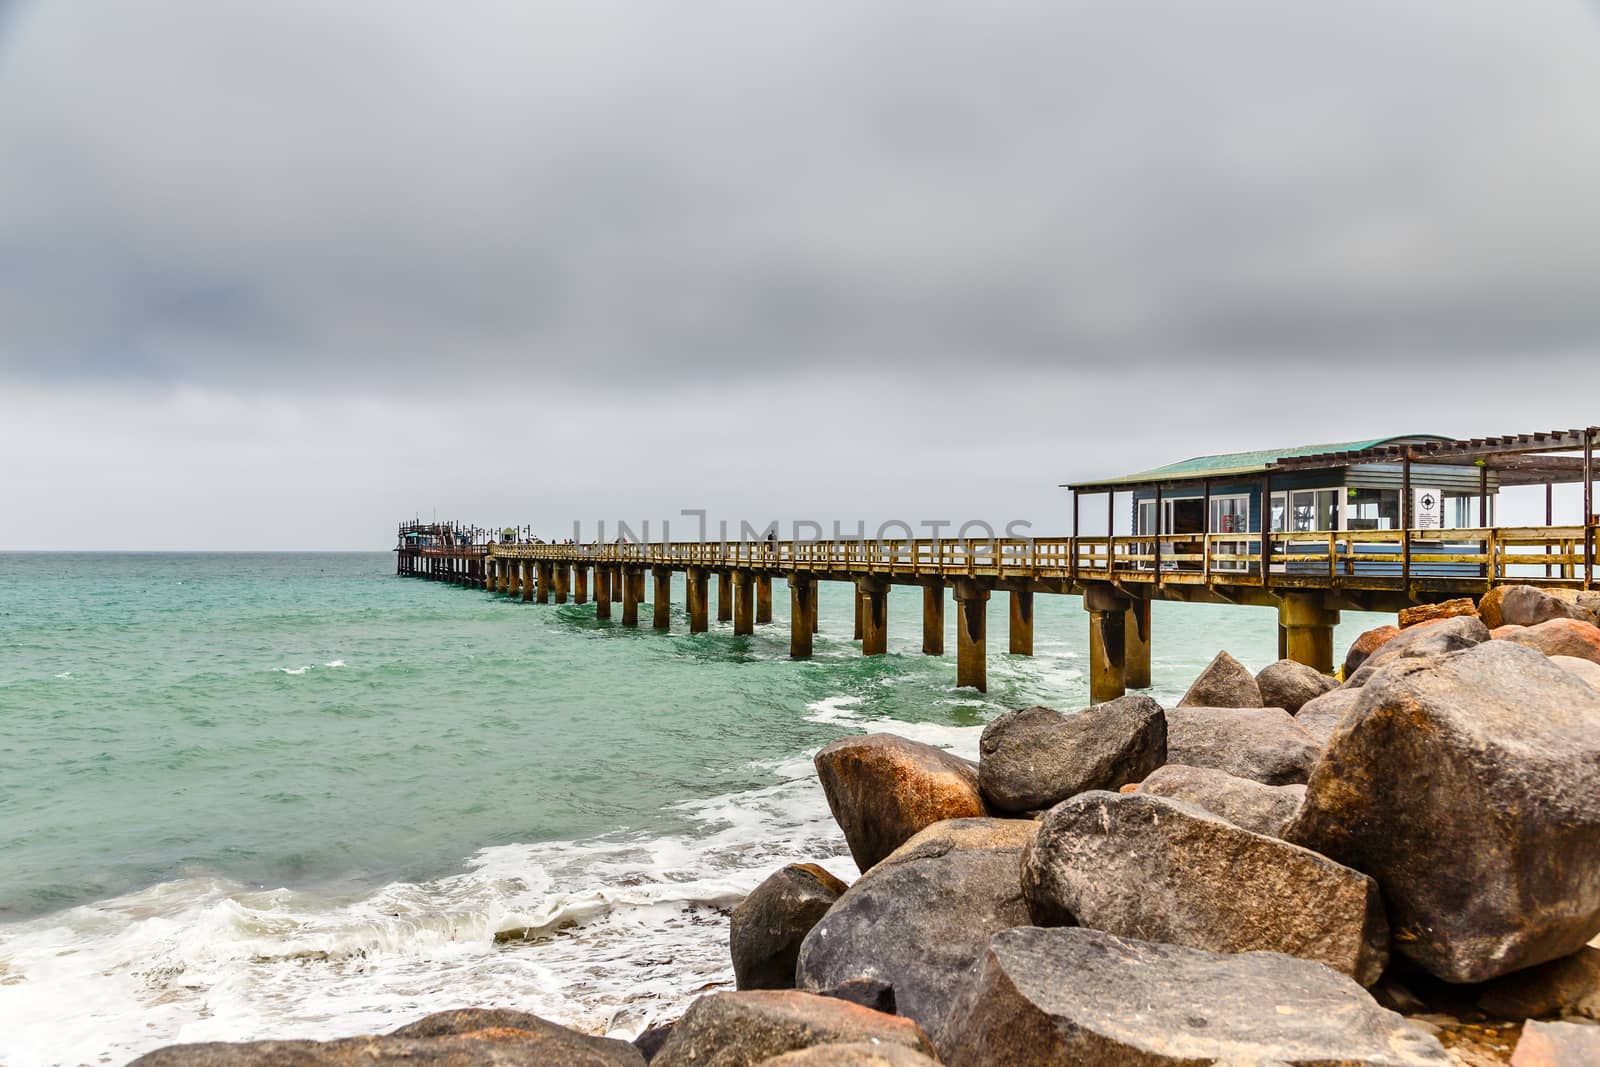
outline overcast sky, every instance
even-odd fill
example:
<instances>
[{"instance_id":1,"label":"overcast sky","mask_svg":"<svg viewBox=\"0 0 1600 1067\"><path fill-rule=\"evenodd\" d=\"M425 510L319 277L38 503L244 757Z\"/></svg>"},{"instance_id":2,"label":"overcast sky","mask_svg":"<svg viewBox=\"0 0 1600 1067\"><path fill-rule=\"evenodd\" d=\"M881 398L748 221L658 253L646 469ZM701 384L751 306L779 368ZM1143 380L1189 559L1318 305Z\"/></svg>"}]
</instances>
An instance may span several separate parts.
<instances>
[{"instance_id":1,"label":"overcast sky","mask_svg":"<svg viewBox=\"0 0 1600 1067\"><path fill-rule=\"evenodd\" d=\"M387 548L395 520L418 513L565 533L573 520L667 518L691 507L737 519L1028 518L1039 532L1066 532L1064 481L1126 472L1199 453L1420 431L1480 435L1600 423L1600 19L1583 0L1261 0L1254 2L831 0L599 0L438 3L334 0L0 0L0 548Z\"/></svg>"}]
</instances>

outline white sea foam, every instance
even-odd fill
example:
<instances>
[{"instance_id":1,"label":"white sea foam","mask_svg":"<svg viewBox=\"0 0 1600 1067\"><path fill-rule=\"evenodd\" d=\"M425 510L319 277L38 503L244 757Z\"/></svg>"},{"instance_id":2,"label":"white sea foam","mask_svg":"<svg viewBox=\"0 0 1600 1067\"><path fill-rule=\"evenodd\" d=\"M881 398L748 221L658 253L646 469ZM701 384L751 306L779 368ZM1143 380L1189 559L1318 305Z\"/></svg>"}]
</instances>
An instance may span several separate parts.
<instances>
[{"instance_id":1,"label":"white sea foam","mask_svg":"<svg viewBox=\"0 0 1600 1067\"><path fill-rule=\"evenodd\" d=\"M324 667L331 668L341 668L346 666L345 660L340 659L336 659L323 664Z\"/></svg>"},{"instance_id":2,"label":"white sea foam","mask_svg":"<svg viewBox=\"0 0 1600 1067\"><path fill-rule=\"evenodd\" d=\"M59 679L68 679L72 677L72 671L65 671L54 675L54 678Z\"/></svg>"},{"instance_id":3,"label":"white sea foam","mask_svg":"<svg viewBox=\"0 0 1600 1067\"><path fill-rule=\"evenodd\" d=\"M854 873L813 775L808 754L774 764L775 786L683 804L675 811L691 829L662 837L620 832L584 841L499 846L477 853L458 874L423 883L395 883L361 895L256 889L214 880L179 881L0 929L0 1062L12 1066L115 1062L173 1042L281 1037L327 1037L388 1030L432 1011L467 1005L517 1007L590 1030L629 1037L653 1021L672 1017L702 990L730 986L725 911L773 870L787 862L817 861L845 877Z\"/></svg>"},{"instance_id":4,"label":"white sea foam","mask_svg":"<svg viewBox=\"0 0 1600 1067\"><path fill-rule=\"evenodd\" d=\"M281 667L276 669L288 675L295 676L303 675L310 669L312 665L304 665L296 667Z\"/></svg>"}]
</instances>

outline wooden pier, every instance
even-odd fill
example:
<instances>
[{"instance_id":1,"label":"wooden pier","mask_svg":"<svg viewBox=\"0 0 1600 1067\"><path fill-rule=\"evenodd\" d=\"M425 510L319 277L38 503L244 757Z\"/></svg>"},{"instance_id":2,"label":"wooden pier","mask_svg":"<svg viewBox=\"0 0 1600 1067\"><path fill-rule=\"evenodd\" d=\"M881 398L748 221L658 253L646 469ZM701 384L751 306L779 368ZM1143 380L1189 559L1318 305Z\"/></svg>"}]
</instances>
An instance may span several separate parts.
<instances>
[{"instance_id":1,"label":"wooden pier","mask_svg":"<svg viewBox=\"0 0 1600 1067\"><path fill-rule=\"evenodd\" d=\"M594 603L597 618L607 619L619 603L621 626L637 626L650 581L651 626L668 630L674 582L681 579L691 634L708 631L711 582L717 581L718 618L743 635L772 620L772 581L782 578L790 593L790 655L809 658L817 625L817 585L822 581L848 582L856 593L855 634L867 656L886 651L889 587L903 584L922 588L923 653L943 656L947 599L956 607L956 684L986 689L987 603L996 592L1009 597L1009 653L1032 655L1036 594L1078 594L1089 616L1091 698L1098 702L1150 684L1150 603L1154 600L1269 606L1279 611L1280 654L1326 672L1333 670L1333 630L1341 610L1397 611L1410 605L1483 594L1501 583L1595 589L1595 545L1600 522L1593 503L1593 453L1600 431L1593 429L1514 437L1399 445L1274 459L1262 473L1261 499L1271 501L1272 479L1307 470L1356 469L1398 463L1406 493L1400 516L1407 519L1413 464L1469 465L1478 470L1485 516L1492 472L1500 485L1583 481L1583 522L1573 525L1441 527L1402 523L1395 530L1240 530L999 539L683 542L562 544L486 541L456 524L402 524L397 573L432 578L538 603ZM1114 529L1116 495L1142 483L1124 481L1108 489L1108 529ZM1547 454L1578 449L1582 458Z\"/></svg>"}]
</instances>

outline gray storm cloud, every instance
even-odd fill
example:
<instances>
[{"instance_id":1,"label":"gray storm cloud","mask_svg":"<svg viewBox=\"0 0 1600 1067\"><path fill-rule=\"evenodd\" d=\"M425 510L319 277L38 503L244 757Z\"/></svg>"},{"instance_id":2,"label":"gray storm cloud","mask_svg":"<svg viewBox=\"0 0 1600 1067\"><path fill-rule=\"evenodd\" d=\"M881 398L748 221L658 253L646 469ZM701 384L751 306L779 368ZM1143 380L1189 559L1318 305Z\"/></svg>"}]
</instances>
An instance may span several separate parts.
<instances>
[{"instance_id":1,"label":"gray storm cloud","mask_svg":"<svg viewBox=\"0 0 1600 1067\"><path fill-rule=\"evenodd\" d=\"M446 360L580 377L598 372L698 380L826 366L1077 368L1113 358L1180 367L1200 354L1248 363L1310 352L1364 365L1406 354L1538 352L1569 360L1600 333L1600 38L1592 10L1578 3L1000 3L544 3L148 2L111 5L21 4L0 42L0 371L22 379L261 383L292 374L404 384Z\"/></svg>"}]
</instances>

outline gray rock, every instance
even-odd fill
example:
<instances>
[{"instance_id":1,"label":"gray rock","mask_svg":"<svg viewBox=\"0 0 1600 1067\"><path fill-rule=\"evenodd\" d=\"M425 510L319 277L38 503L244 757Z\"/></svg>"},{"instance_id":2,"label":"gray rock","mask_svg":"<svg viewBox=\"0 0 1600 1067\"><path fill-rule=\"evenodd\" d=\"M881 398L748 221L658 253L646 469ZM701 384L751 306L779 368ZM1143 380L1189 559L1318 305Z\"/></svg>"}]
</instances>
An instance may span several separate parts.
<instances>
[{"instance_id":1,"label":"gray rock","mask_svg":"<svg viewBox=\"0 0 1600 1067\"><path fill-rule=\"evenodd\" d=\"M860 870L866 871L928 825L947 819L983 816L977 765L947 751L891 734L876 734L839 740L820 749L814 761L827 801Z\"/></svg>"},{"instance_id":2,"label":"gray rock","mask_svg":"<svg viewBox=\"0 0 1600 1067\"><path fill-rule=\"evenodd\" d=\"M1570 600L1534 586L1518 585L1497 587L1484 597L1480 609L1486 623L1491 629L1506 625L1534 626L1552 619L1569 618L1592 623L1596 623L1595 612L1582 601Z\"/></svg>"},{"instance_id":3,"label":"gray rock","mask_svg":"<svg viewBox=\"0 0 1600 1067\"><path fill-rule=\"evenodd\" d=\"M1551 620L1532 626L1524 627L1505 634L1502 640L1532 648L1549 657L1579 658L1600 666L1600 627L1577 620L1564 618Z\"/></svg>"},{"instance_id":4,"label":"gray rock","mask_svg":"<svg viewBox=\"0 0 1600 1067\"><path fill-rule=\"evenodd\" d=\"M1377 980L1387 960L1389 931L1375 881L1309 850L1242 829L1194 805L1141 793L1087 792L1056 806L1040 822L1037 838L1024 850L1021 867L1022 892L1032 921L1039 926L1079 925L1115 934L1218 952L1276 951L1325 964L1367 985Z\"/></svg>"},{"instance_id":5,"label":"gray rock","mask_svg":"<svg viewBox=\"0 0 1600 1067\"><path fill-rule=\"evenodd\" d=\"M1305 782L1322 746L1285 711L1277 708L1177 708L1167 711L1167 762L1215 769L1275 786Z\"/></svg>"},{"instance_id":6,"label":"gray rock","mask_svg":"<svg viewBox=\"0 0 1600 1067\"><path fill-rule=\"evenodd\" d=\"M1600 1027L1570 1023L1529 1021L1524 1028L1511 1060L1512 1067L1593 1067L1600 1062Z\"/></svg>"},{"instance_id":7,"label":"gray rock","mask_svg":"<svg viewBox=\"0 0 1600 1067\"><path fill-rule=\"evenodd\" d=\"M1148 775L1138 787L1137 792L1189 802L1243 829L1276 838L1298 809L1304 797L1305 785L1272 786L1214 769L1169 764Z\"/></svg>"},{"instance_id":8,"label":"gray rock","mask_svg":"<svg viewBox=\"0 0 1600 1067\"><path fill-rule=\"evenodd\" d=\"M730 950L738 989L793 989L796 961L803 938L848 887L824 869L813 864L792 864L771 875L734 908L730 924Z\"/></svg>"},{"instance_id":9,"label":"gray rock","mask_svg":"<svg viewBox=\"0 0 1600 1067\"><path fill-rule=\"evenodd\" d=\"M697 999L673 1030L651 1067L751 1067L783 1053L822 1045L865 1042L899 1045L930 1056L934 1050L926 1034L911 1020L878 1012L846 1001L792 990L756 990L713 994Z\"/></svg>"},{"instance_id":10,"label":"gray rock","mask_svg":"<svg viewBox=\"0 0 1600 1067\"><path fill-rule=\"evenodd\" d=\"M1491 1015L1510 1020L1549 1016L1583 1017L1600 1021L1600 948L1588 946L1571 955L1509 974L1485 984L1480 988L1477 1000L1479 1008Z\"/></svg>"},{"instance_id":11,"label":"gray rock","mask_svg":"<svg viewBox=\"0 0 1600 1067\"><path fill-rule=\"evenodd\" d=\"M1588 659L1562 655L1556 655L1548 657L1552 663L1577 676L1598 692L1600 692L1600 665Z\"/></svg>"},{"instance_id":12,"label":"gray rock","mask_svg":"<svg viewBox=\"0 0 1600 1067\"><path fill-rule=\"evenodd\" d=\"M1409 627L1387 641L1371 654L1353 674L1348 676L1344 685L1348 688L1360 688L1375 670L1396 659L1434 657L1464 650L1491 639L1489 630L1478 617L1460 616Z\"/></svg>"},{"instance_id":13,"label":"gray rock","mask_svg":"<svg viewBox=\"0 0 1600 1067\"><path fill-rule=\"evenodd\" d=\"M1322 745L1326 745L1334 730L1345 715L1361 698L1361 688L1339 688L1321 696L1305 704L1295 717L1296 723Z\"/></svg>"},{"instance_id":14,"label":"gray rock","mask_svg":"<svg viewBox=\"0 0 1600 1067\"><path fill-rule=\"evenodd\" d=\"M1304 804L1284 837L1373 876L1382 887L1398 951L1446 982L1478 982L1576 952L1600 930L1600 695L1535 651L1494 640L1447 657L1398 659L1375 674L1334 735L1312 775Z\"/></svg>"},{"instance_id":15,"label":"gray rock","mask_svg":"<svg viewBox=\"0 0 1600 1067\"><path fill-rule=\"evenodd\" d=\"M1297 714L1305 703L1337 687L1340 683L1331 676L1292 660L1282 659L1266 667L1255 677L1263 706L1283 708L1292 715Z\"/></svg>"},{"instance_id":16,"label":"gray rock","mask_svg":"<svg viewBox=\"0 0 1600 1067\"><path fill-rule=\"evenodd\" d=\"M1044 929L1024 927L995 934L977 974L962 991L949 1025L937 1041L949 1067L1057 1067L1066 1063L1105 1067L1167 1067L1299 1065L1306 1067L1446 1067L1450 1062L1438 1041L1380 1006L1355 982L1323 966L1275 953L1217 954L1180 946L1130 940L1087 929Z\"/></svg>"},{"instance_id":17,"label":"gray rock","mask_svg":"<svg viewBox=\"0 0 1600 1067\"><path fill-rule=\"evenodd\" d=\"M1221 651L1193 682L1179 703L1178 707L1264 707L1262 695L1255 679L1247 669L1226 651Z\"/></svg>"},{"instance_id":18,"label":"gray rock","mask_svg":"<svg viewBox=\"0 0 1600 1067\"><path fill-rule=\"evenodd\" d=\"M1148 696L1132 694L1067 715L1040 705L1006 713L985 727L980 743L979 782L984 800L994 812L1021 813L1044 809L1074 794L1091 789L1115 789L1124 784L1138 782L1166 760L1166 726L1163 708Z\"/></svg>"},{"instance_id":19,"label":"gray rock","mask_svg":"<svg viewBox=\"0 0 1600 1067\"><path fill-rule=\"evenodd\" d=\"M797 969L797 985L803 989L825 989L853 979L874 978L893 985L897 1011L933 1031L947 1014L955 982L978 962L992 932L1029 922L1019 880L1020 856L1040 825L1032 820L966 819L928 827L857 881L804 940Z\"/></svg>"},{"instance_id":20,"label":"gray rock","mask_svg":"<svg viewBox=\"0 0 1600 1067\"><path fill-rule=\"evenodd\" d=\"M508 1010L470 1009L438 1013L403 1027L386 1036L366 1036L330 1041L273 1041L176 1045L152 1052L132 1062L143 1067L421 1067L644 1067L644 1058L630 1043L579 1033L532 1015Z\"/></svg>"},{"instance_id":21,"label":"gray rock","mask_svg":"<svg viewBox=\"0 0 1600 1067\"><path fill-rule=\"evenodd\" d=\"M848 1044L833 1044L785 1053L764 1062L763 1067L938 1067L938 1062L926 1055L898 1045L861 1042Z\"/></svg>"}]
</instances>

